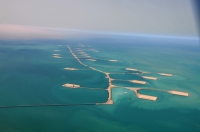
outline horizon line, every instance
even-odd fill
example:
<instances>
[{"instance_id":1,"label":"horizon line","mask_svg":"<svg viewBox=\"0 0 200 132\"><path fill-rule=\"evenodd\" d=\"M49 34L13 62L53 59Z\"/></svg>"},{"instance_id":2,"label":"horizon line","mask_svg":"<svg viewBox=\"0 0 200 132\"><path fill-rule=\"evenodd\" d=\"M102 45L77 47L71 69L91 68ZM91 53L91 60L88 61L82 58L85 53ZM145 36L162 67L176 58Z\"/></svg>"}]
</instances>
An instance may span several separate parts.
<instances>
[{"instance_id":1,"label":"horizon line","mask_svg":"<svg viewBox=\"0 0 200 132\"><path fill-rule=\"evenodd\" d=\"M105 34L113 35L117 35L141 37L146 37L163 38L181 39L183 39L200 40L200 37L197 35L198 36L180 35L162 34L138 33L133 32L113 31L109 31L95 30L77 29L58 28L50 27L32 26L23 25L11 24L10 24L0 24L0 28L4 29L4 32L3 30L1 31L0 29L0 34L1 32L4 36L3 32L10 34L14 33L15 29L13 32L6 32L9 30L5 30L6 28L5 29L6 25L8 29L11 28L17 28L21 30L19 31L23 31L24 28L24 32L22 33L26 32L31 34L32 33L40 33L39 31L44 31L44 35L48 35L46 34L51 33L50 35L56 35L56 33L55 33L57 30L57 33L58 34L62 36L59 38L62 39L63 39L64 36L61 35L63 35L65 35L66 31L70 31L80 33L100 34L102 34L107 35ZM21 34L19 33L15 34L17 35ZM39 37L41 37L41 33L40 35ZM0 35L0 39L2 39L1 37ZM59 33L58 31L62 31L60 32ZM25 36L24 39L26 39ZM28 32L27 30L28 28ZM37 29L37 32L36 31ZM59 34L60 33L62 34Z\"/></svg>"}]
</instances>

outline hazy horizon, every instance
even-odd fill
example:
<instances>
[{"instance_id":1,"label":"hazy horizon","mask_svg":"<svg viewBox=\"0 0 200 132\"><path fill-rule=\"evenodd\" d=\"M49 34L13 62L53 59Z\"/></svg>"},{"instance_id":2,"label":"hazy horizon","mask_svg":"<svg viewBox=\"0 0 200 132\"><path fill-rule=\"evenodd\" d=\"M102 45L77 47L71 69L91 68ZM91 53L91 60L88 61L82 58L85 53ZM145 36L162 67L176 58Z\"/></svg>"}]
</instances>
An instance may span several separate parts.
<instances>
[{"instance_id":1,"label":"hazy horizon","mask_svg":"<svg viewBox=\"0 0 200 132\"><path fill-rule=\"evenodd\" d=\"M195 17L195 10L191 1L185 0L170 0L166 1L154 0L150 1L146 0L134 0L122 1L118 0L112 1L95 1L87 0L83 1L73 0L65 0L67 1L60 0L56 1L48 0L37 1L27 0L14 1L6 0L2 0L2 4L0 6L0 15L2 16L0 19L0 37L5 38L10 36L14 38L29 38L33 36L33 38L41 37L48 38L60 38L65 37L63 30L96 33L94 32L117 34L153 35L181 37L198 37L197 23Z\"/></svg>"}]
</instances>

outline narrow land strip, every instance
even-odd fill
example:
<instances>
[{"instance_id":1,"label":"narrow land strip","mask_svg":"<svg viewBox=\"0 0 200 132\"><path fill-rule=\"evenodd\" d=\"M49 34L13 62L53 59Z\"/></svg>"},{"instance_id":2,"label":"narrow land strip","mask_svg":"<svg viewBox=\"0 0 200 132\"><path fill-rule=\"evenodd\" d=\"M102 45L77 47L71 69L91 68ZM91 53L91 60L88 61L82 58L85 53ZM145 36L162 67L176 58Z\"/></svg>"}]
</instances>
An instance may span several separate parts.
<instances>
[{"instance_id":1,"label":"narrow land strip","mask_svg":"<svg viewBox=\"0 0 200 132\"><path fill-rule=\"evenodd\" d=\"M101 70L94 68L83 63L81 61L75 54L69 46L67 46L67 47L76 60L82 65L87 67L91 69L105 74L108 79L109 85L107 89L108 91L108 100L106 102L102 103L95 103L98 104L113 104L114 103L112 99L112 90L111 90L114 86L112 83L111 77L110 77L109 73L101 71Z\"/></svg>"}]
</instances>

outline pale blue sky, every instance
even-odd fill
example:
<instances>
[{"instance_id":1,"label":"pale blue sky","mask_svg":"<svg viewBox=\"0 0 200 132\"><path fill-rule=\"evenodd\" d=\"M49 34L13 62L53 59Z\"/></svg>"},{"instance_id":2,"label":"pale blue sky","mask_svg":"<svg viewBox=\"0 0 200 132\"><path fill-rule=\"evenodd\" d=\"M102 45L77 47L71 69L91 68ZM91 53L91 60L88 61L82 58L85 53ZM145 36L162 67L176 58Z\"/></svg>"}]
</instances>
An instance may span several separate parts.
<instances>
[{"instance_id":1,"label":"pale blue sky","mask_svg":"<svg viewBox=\"0 0 200 132\"><path fill-rule=\"evenodd\" d=\"M123 32L145 34L156 34L186 36L197 36L197 31L195 23L194 14L192 5L191 0L1 0L0 9L0 24L12 24L43 27L56 28L72 29L81 30L93 30L113 32Z\"/></svg>"}]
</instances>

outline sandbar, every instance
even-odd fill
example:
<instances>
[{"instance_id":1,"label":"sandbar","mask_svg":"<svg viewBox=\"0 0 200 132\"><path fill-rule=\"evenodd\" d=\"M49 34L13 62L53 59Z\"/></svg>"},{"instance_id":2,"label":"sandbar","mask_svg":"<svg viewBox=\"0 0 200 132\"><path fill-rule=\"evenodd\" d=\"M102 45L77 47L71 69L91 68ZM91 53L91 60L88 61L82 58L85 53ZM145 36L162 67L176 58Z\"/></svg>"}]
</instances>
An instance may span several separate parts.
<instances>
[{"instance_id":1,"label":"sandbar","mask_svg":"<svg viewBox=\"0 0 200 132\"><path fill-rule=\"evenodd\" d=\"M146 76L142 76L143 78L153 80L157 80L157 78L153 77Z\"/></svg>"},{"instance_id":2,"label":"sandbar","mask_svg":"<svg viewBox=\"0 0 200 132\"><path fill-rule=\"evenodd\" d=\"M137 97L143 99L155 101L157 100L157 97L155 96L151 96L138 93L137 92Z\"/></svg>"},{"instance_id":3,"label":"sandbar","mask_svg":"<svg viewBox=\"0 0 200 132\"><path fill-rule=\"evenodd\" d=\"M95 61L97 60L91 59L87 59L85 60Z\"/></svg>"},{"instance_id":4,"label":"sandbar","mask_svg":"<svg viewBox=\"0 0 200 132\"><path fill-rule=\"evenodd\" d=\"M189 93L185 92L175 91L166 91L172 94L174 94L184 96L189 96Z\"/></svg>"},{"instance_id":5,"label":"sandbar","mask_svg":"<svg viewBox=\"0 0 200 132\"><path fill-rule=\"evenodd\" d=\"M124 70L128 70L137 71L137 69L131 68L127 68Z\"/></svg>"},{"instance_id":6,"label":"sandbar","mask_svg":"<svg viewBox=\"0 0 200 132\"><path fill-rule=\"evenodd\" d=\"M57 56L52 56L55 58L62 58L62 57L55 55Z\"/></svg>"},{"instance_id":7,"label":"sandbar","mask_svg":"<svg viewBox=\"0 0 200 132\"><path fill-rule=\"evenodd\" d=\"M136 95L138 98L143 99L155 101L157 100L157 97L155 96L146 95L138 93L138 90L142 90L139 88L131 88L128 90L130 90L134 91Z\"/></svg>"},{"instance_id":8,"label":"sandbar","mask_svg":"<svg viewBox=\"0 0 200 132\"><path fill-rule=\"evenodd\" d=\"M67 84L63 84L62 86L72 88L79 88L80 86L81 85L73 84L65 83Z\"/></svg>"},{"instance_id":9,"label":"sandbar","mask_svg":"<svg viewBox=\"0 0 200 132\"><path fill-rule=\"evenodd\" d=\"M79 69L73 68L67 68L69 67L63 69L68 70L77 70Z\"/></svg>"},{"instance_id":10,"label":"sandbar","mask_svg":"<svg viewBox=\"0 0 200 132\"><path fill-rule=\"evenodd\" d=\"M157 73L157 74L165 76L172 76L172 74L161 73Z\"/></svg>"},{"instance_id":11,"label":"sandbar","mask_svg":"<svg viewBox=\"0 0 200 132\"><path fill-rule=\"evenodd\" d=\"M119 60L109 60L107 61L113 62L117 62Z\"/></svg>"},{"instance_id":12,"label":"sandbar","mask_svg":"<svg viewBox=\"0 0 200 132\"><path fill-rule=\"evenodd\" d=\"M61 55L59 54L53 54L51 55L57 56Z\"/></svg>"},{"instance_id":13,"label":"sandbar","mask_svg":"<svg viewBox=\"0 0 200 132\"><path fill-rule=\"evenodd\" d=\"M146 84L146 82L145 81L133 80L128 80L131 82L141 84Z\"/></svg>"}]
</instances>

